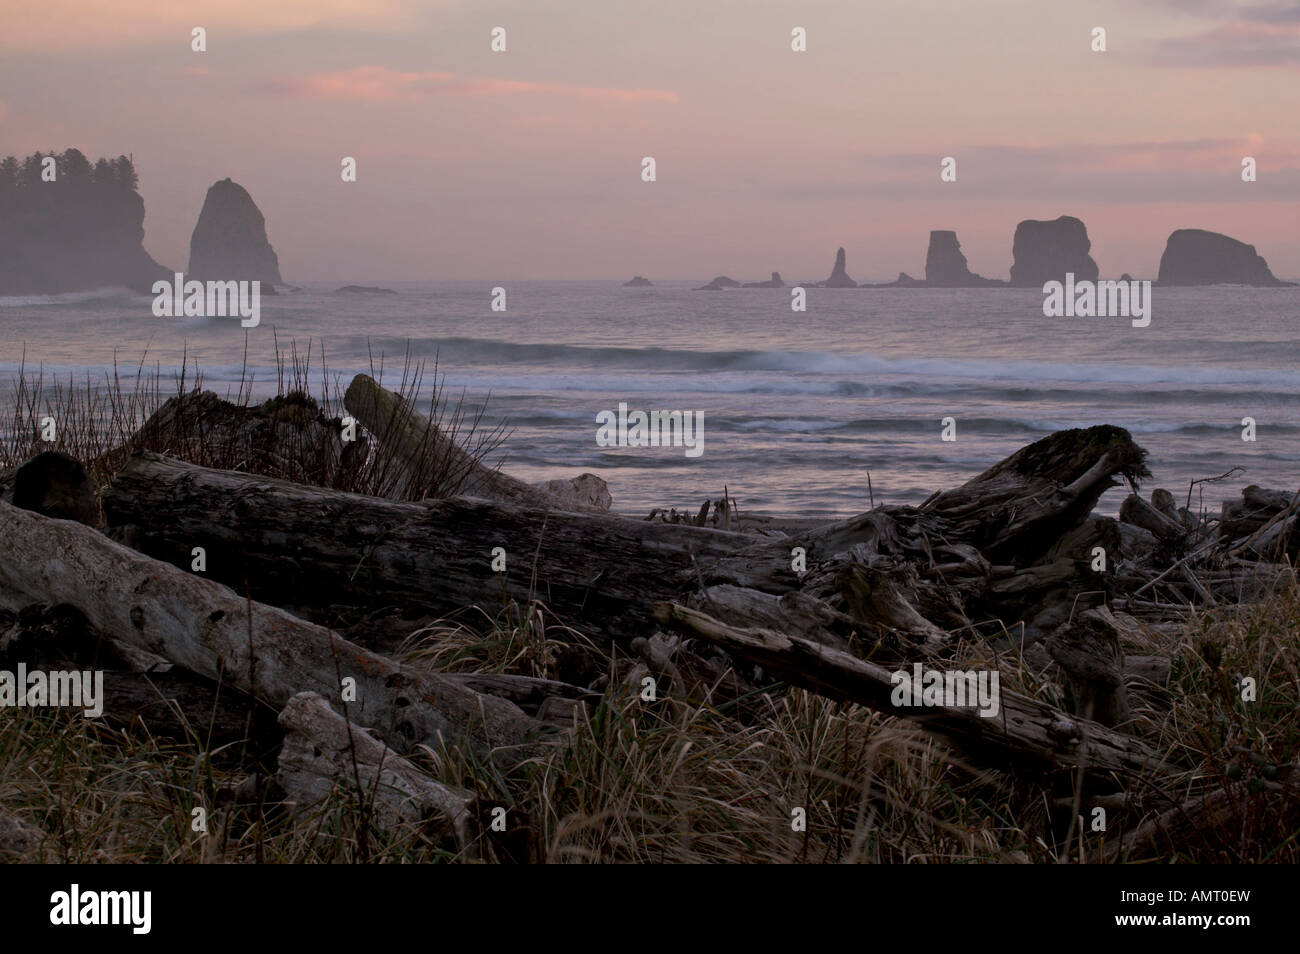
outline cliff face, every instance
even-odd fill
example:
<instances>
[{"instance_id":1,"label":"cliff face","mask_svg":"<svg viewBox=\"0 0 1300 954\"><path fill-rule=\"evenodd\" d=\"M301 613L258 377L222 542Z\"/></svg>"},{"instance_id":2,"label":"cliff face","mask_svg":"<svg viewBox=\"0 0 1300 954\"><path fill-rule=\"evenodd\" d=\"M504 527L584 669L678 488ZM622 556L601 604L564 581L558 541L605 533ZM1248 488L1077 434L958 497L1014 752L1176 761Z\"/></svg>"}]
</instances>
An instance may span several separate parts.
<instances>
[{"instance_id":1,"label":"cliff face","mask_svg":"<svg viewBox=\"0 0 1300 954\"><path fill-rule=\"evenodd\" d=\"M846 270L846 255L844 247L838 249L832 272L828 279L822 284L827 287L838 287L853 288L857 287L857 283L848 276Z\"/></svg>"},{"instance_id":2,"label":"cliff face","mask_svg":"<svg viewBox=\"0 0 1300 954\"><path fill-rule=\"evenodd\" d=\"M282 283L277 257L267 238L264 217L244 188L228 178L216 183L209 189L191 240L189 268L186 277L200 281L215 280L256 280L266 283Z\"/></svg>"},{"instance_id":3,"label":"cliff face","mask_svg":"<svg viewBox=\"0 0 1300 954\"><path fill-rule=\"evenodd\" d=\"M999 280L986 279L969 271L965 257L961 252L955 231L947 230L933 230L930 234L926 263L926 284L938 287L971 287L1003 284Z\"/></svg>"},{"instance_id":4,"label":"cliff face","mask_svg":"<svg viewBox=\"0 0 1300 954\"><path fill-rule=\"evenodd\" d=\"M1254 247L1222 234L1196 229L1175 230L1170 236L1159 266L1158 283L1164 285L1204 285L1220 283L1233 283L1263 286L1278 286L1290 284L1278 280L1270 271L1265 260L1257 254Z\"/></svg>"},{"instance_id":5,"label":"cliff face","mask_svg":"<svg viewBox=\"0 0 1300 954\"><path fill-rule=\"evenodd\" d=\"M1067 273L1073 273L1075 281L1095 281L1098 276L1098 267L1089 254L1090 242L1083 222L1075 217L1064 216L1052 221L1026 220L1017 225L1013 245L1013 264L1011 268L1011 286L1040 286L1049 281L1063 281Z\"/></svg>"},{"instance_id":6,"label":"cliff face","mask_svg":"<svg viewBox=\"0 0 1300 954\"><path fill-rule=\"evenodd\" d=\"M11 157L0 162L0 294L50 294L122 285L147 293L155 280L170 278L171 272L154 261L143 247L144 202L136 190L136 176L129 159L99 160L93 167L79 151L71 149L56 157L54 182L42 181L40 156L30 157L21 163Z\"/></svg>"}]
</instances>

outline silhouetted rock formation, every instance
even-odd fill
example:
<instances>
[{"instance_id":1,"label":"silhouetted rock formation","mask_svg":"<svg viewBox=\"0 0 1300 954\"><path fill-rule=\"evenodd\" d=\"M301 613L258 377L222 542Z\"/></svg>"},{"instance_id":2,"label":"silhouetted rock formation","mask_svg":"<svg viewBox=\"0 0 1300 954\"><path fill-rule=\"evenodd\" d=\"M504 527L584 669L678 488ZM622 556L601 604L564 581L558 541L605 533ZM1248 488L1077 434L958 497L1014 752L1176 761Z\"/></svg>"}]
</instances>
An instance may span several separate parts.
<instances>
[{"instance_id":1,"label":"silhouetted rock formation","mask_svg":"<svg viewBox=\"0 0 1300 954\"><path fill-rule=\"evenodd\" d=\"M879 288L884 287L923 287L925 282L913 278L904 272L900 272L896 281L881 284L871 285L863 284L858 287L864 288L873 287Z\"/></svg>"},{"instance_id":2,"label":"silhouetted rock formation","mask_svg":"<svg viewBox=\"0 0 1300 954\"><path fill-rule=\"evenodd\" d=\"M785 286L779 272L771 272L771 280L764 282L745 283L740 287L751 288L780 288Z\"/></svg>"},{"instance_id":3,"label":"silhouetted rock formation","mask_svg":"<svg viewBox=\"0 0 1300 954\"><path fill-rule=\"evenodd\" d=\"M1169 238L1160 263L1158 281L1162 285L1205 285L1221 283L1231 283L1261 286L1279 286L1293 284L1279 281L1270 271L1265 260L1257 254L1254 247L1222 234L1198 229L1181 229L1173 232Z\"/></svg>"},{"instance_id":4,"label":"silhouetted rock formation","mask_svg":"<svg viewBox=\"0 0 1300 954\"><path fill-rule=\"evenodd\" d=\"M214 280L258 280L265 284L281 282L277 256L268 241L263 216L246 190L227 178L216 183L209 189L191 240L190 258L187 278L201 281Z\"/></svg>"},{"instance_id":5,"label":"silhouetted rock formation","mask_svg":"<svg viewBox=\"0 0 1300 954\"><path fill-rule=\"evenodd\" d=\"M637 275L627 282L623 283L623 287L652 287L652 282L641 276Z\"/></svg>"},{"instance_id":6,"label":"silhouetted rock formation","mask_svg":"<svg viewBox=\"0 0 1300 954\"><path fill-rule=\"evenodd\" d=\"M831 274L825 282L821 283L826 287L834 287L853 288L857 287L857 283L846 274L846 260L845 249L841 246L837 252L834 266Z\"/></svg>"},{"instance_id":7,"label":"silhouetted rock formation","mask_svg":"<svg viewBox=\"0 0 1300 954\"><path fill-rule=\"evenodd\" d=\"M926 263L926 285L941 287L972 287L1004 284L999 281L984 278L969 271L965 257L960 250L955 230L933 230L930 234Z\"/></svg>"},{"instance_id":8,"label":"silhouetted rock formation","mask_svg":"<svg viewBox=\"0 0 1300 954\"><path fill-rule=\"evenodd\" d=\"M398 293L393 290L374 286L349 285L339 288L335 294L363 294L370 295L381 294L394 295Z\"/></svg>"},{"instance_id":9,"label":"silhouetted rock formation","mask_svg":"<svg viewBox=\"0 0 1300 954\"><path fill-rule=\"evenodd\" d=\"M1066 273L1073 273L1075 281L1095 281L1098 277L1098 267L1089 254L1091 244L1083 222L1075 217L1063 216L1053 221L1026 220L1019 223L1014 236L1010 285L1023 287L1040 286L1049 281L1064 281Z\"/></svg>"},{"instance_id":10,"label":"silhouetted rock formation","mask_svg":"<svg viewBox=\"0 0 1300 954\"><path fill-rule=\"evenodd\" d=\"M144 202L136 190L137 178L131 160L122 155L115 160L99 159L93 166L79 150L69 149L54 158L55 181L42 181L45 156L39 152L20 161L11 156L0 162L0 294L50 294L121 285L147 293L155 280L171 278L172 272L156 263L142 247Z\"/></svg>"},{"instance_id":11,"label":"silhouetted rock formation","mask_svg":"<svg viewBox=\"0 0 1300 954\"><path fill-rule=\"evenodd\" d=\"M726 276L717 276L707 284L692 290L705 290L716 291L731 287L742 287L740 283Z\"/></svg>"},{"instance_id":12,"label":"silhouetted rock formation","mask_svg":"<svg viewBox=\"0 0 1300 954\"><path fill-rule=\"evenodd\" d=\"M1121 276L1119 280L1123 282L1127 282L1134 281L1132 277L1129 273L1125 272Z\"/></svg>"}]
</instances>

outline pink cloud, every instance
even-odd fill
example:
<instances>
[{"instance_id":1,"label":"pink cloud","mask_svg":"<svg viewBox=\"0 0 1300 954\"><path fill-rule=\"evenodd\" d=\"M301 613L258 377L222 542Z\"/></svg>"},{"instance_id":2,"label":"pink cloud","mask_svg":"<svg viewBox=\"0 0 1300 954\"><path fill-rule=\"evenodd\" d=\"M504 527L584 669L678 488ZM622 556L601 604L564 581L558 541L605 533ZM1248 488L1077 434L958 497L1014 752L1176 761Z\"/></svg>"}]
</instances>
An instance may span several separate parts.
<instances>
[{"instance_id":1,"label":"pink cloud","mask_svg":"<svg viewBox=\"0 0 1300 954\"><path fill-rule=\"evenodd\" d=\"M1200 34L1166 39L1156 44L1156 65L1184 68L1255 67L1265 66L1300 67L1300 23L1233 20Z\"/></svg>"},{"instance_id":2,"label":"pink cloud","mask_svg":"<svg viewBox=\"0 0 1300 954\"><path fill-rule=\"evenodd\" d=\"M278 94L301 97L372 102L421 98L430 95L493 96L529 95L549 95L609 103L679 103L681 98L673 91L648 89L624 89L460 76L446 71L403 72L377 66L363 66L341 71L280 78L261 88Z\"/></svg>"}]
</instances>

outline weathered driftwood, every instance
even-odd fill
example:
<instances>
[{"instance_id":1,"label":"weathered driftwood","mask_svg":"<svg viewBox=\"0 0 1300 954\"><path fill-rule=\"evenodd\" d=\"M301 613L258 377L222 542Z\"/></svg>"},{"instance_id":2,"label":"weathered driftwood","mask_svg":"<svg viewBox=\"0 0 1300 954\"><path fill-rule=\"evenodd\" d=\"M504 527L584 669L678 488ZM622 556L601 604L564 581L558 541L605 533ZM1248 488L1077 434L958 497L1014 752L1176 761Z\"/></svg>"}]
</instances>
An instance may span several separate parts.
<instances>
[{"instance_id":1,"label":"weathered driftwood","mask_svg":"<svg viewBox=\"0 0 1300 954\"><path fill-rule=\"evenodd\" d=\"M1088 516L1103 492L1117 483L1112 478L1118 474L1134 485L1139 479L1151 476L1145 465L1146 454L1122 428L1103 426L1059 432L1024 448L960 487L934 496L921 507L922 511L945 516L950 536L979 548L991 562L1007 562L1022 566L1033 563L1069 529Z\"/></svg>"},{"instance_id":2,"label":"weathered driftwood","mask_svg":"<svg viewBox=\"0 0 1300 954\"><path fill-rule=\"evenodd\" d=\"M960 489L934 499L924 508L885 508L779 540L595 514L558 513L506 503L464 498L406 504L200 468L146 454L130 461L103 499L110 526L143 551L184 568L194 546L206 547L209 574L262 600L326 618L333 604L418 606L443 615L470 605L488 608L508 600L540 599L558 616L596 636L649 636L648 603L680 599L704 587L731 586L777 596L801 593L805 620L827 619L826 641L855 637L868 645L937 652L953 632L981 624L997 635L999 622L1024 622L1022 641L1032 641L1061 624L1071 611L1099 604L1106 596L1105 577L1087 570L1095 545L1118 549L1120 535L1113 521L1088 520L1087 511L1117 471L1137 473L1142 453L1122 430L1096 429L1059 433L1029 446ZM496 546L507 552L505 573L491 570ZM795 547L804 552L807 572L794 569ZM980 544L1008 553L996 563Z\"/></svg>"},{"instance_id":3,"label":"weathered driftwood","mask_svg":"<svg viewBox=\"0 0 1300 954\"><path fill-rule=\"evenodd\" d=\"M1124 675L1124 658L1115 621L1106 610L1090 610L1081 614L1077 619L1062 626L1048 638L1046 645L1052 657L1067 675L1072 691L1075 712L1109 727L1115 727L1128 721L1131 715L1127 699Z\"/></svg>"},{"instance_id":4,"label":"weathered driftwood","mask_svg":"<svg viewBox=\"0 0 1300 954\"><path fill-rule=\"evenodd\" d=\"M594 513L560 514L470 498L405 503L199 467L149 454L134 457L104 494L104 504L110 528L132 527L133 547L181 567L191 566L193 547L205 547L208 575L252 594L253 598L276 605L325 611L334 604L422 606L439 615L476 605L488 610L509 600L541 599L562 621L582 621L593 635L646 635L652 627L646 607L656 599L672 598L694 585L697 564L750 546L752 538L699 528L664 525ZM505 549L505 571L492 571L496 547Z\"/></svg>"},{"instance_id":5,"label":"weathered driftwood","mask_svg":"<svg viewBox=\"0 0 1300 954\"><path fill-rule=\"evenodd\" d=\"M278 396L257 405L247 406L226 401L211 391L191 392L168 399L142 426L127 446L109 452L115 465L136 449L146 448L180 457L205 466L237 466L241 471L327 486L349 486L367 456L365 442L343 443L340 420L326 418L314 399L300 391Z\"/></svg>"},{"instance_id":6,"label":"weathered driftwood","mask_svg":"<svg viewBox=\"0 0 1300 954\"><path fill-rule=\"evenodd\" d=\"M447 825L461 848L468 843L467 829L473 801L471 793L442 784L335 711L323 697L310 691L292 696L278 717L285 732L276 779L298 811L308 810L329 796L337 785L351 790L361 803L370 807L374 821L384 830L410 825L422 829L435 821Z\"/></svg>"},{"instance_id":7,"label":"weathered driftwood","mask_svg":"<svg viewBox=\"0 0 1300 954\"><path fill-rule=\"evenodd\" d=\"M1183 803L1147 819L1121 837L1108 840L1090 856L1093 863L1123 862L1144 852L1161 855L1167 848L1204 840L1208 832L1228 826L1249 813L1251 800L1278 796L1294 798L1294 788L1274 783L1263 783L1267 792L1252 792L1247 782L1233 782L1190 799Z\"/></svg>"},{"instance_id":8,"label":"weathered driftwood","mask_svg":"<svg viewBox=\"0 0 1300 954\"><path fill-rule=\"evenodd\" d=\"M482 673L442 673L442 678L463 686L475 692L509 700L526 713L547 722L567 727L571 724L571 718L574 707L588 703L593 710L601 698L598 693L559 681L516 674L486 672Z\"/></svg>"},{"instance_id":9,"label":"weathered driftwood","mask_svg":"<svg viewBox=\"0 0 1300 954\"><path fill-rule=\"evenodd\" d=\"M1077 766L1129 775L1147 775L1165 770L1161 761L1144 743L1089 720L1074 717L1037 700L1004 690L999 693L1000 710L994 717L983 717L972 707L896 707L891 700L895 686L890 669L800 638L760 629L737 629L683 606L662 603L654 608L659 621L720 645L733 654L761 665L769 674L831 698L853 702L915 721L964 750L1001 765L1014 764L1038 770Z\"/></svg>"},{"instance_id":10,"label":"weathered driftwood","mask_svg":"<svg viewBox=\"0 0 1300 954\"><path fill-rule=\"evenodd\" d=\"M1187 529L1183 524L1175 511L1170 513L1158 508L1134 493L1129 495L1121 505L1119 516L1121 521L1141 528L1151 533L1160 540L1167 543L1178 541L1187 534Z\"/></svg>"},{"instance_id":11,"label":"weathered driftwood","mask_svg":"<svg viewBox=\"0 0 1300 954\"><path fill-rule=\"evenodd\" d=\"M611 499L604 481L588 473L572 480L557 480L535 487L482 464L399 394L382 387L370 375L358 374L351 382L344 396L345 408L370 432L402 472L394 476L395 483L389 495L399 499L418 499L425 496L447 496L443 493L430 493L431 488L453 488L456 495L478 497L544 509L609 511Z\"/></svg>"},{"instance_id":12,"label":"weathered driftwood","mask_svg":"<svg viewBox=\"0 0 1300 954\"><path fill-rule=\"evenodd\" d=\"M509 702L475 693L459 684L407 667L353 645L327 629L301 620L280 609L242 598L225 586L135 552L80 524L47 518L0 503L0 604L14 608L40 602L72 604L103 634L160 655L193 672L243 691L279 708L299 691L316 691L333 699L341 696L340 676L355 679L356 697L350 712L359 723L378 729L399 750L418 743L467 742L486 754L501 746L519 746L531 740L541 726Z\"/></svg>"}]
</instances>

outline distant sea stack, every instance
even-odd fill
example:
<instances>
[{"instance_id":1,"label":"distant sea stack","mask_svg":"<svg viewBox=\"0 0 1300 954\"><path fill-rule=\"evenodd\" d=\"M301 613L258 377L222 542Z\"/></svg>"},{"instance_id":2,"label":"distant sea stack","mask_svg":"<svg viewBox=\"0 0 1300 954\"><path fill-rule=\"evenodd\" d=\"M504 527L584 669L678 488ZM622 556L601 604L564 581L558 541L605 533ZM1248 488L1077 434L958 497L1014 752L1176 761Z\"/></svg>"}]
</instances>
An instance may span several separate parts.
<instances>
[{"instance_id":1,"label":"distant sea stack","mask_svg":"<svg viewBox=\"0 0 1300 954\"><path fill-rule=\"evenodd\" d=\"M121 285L147 294L156 280L170 280L173 273L153 260L143 247L145 205L137 190L137 176L130 158L100 159L93 164L78 150L70 148L60 155L36 153L21 160L11 156L0 161L0 295L53 294Z\"/></svg>"},{"instance_id":2,"label":"distant sea stack","mask_svg":"<svg viewBox=\"0 0 1300 954\"><path fill-rule=\"evenodd\" d=\"M637 275L627 282L623 283L623 287L652 287L653 283L644 277Z\"/></svg>"},{"instance_id":3,"label":"distant sea stack","mask_svg":"<svg viewBox=\"0 0 1300 954\"><path fill-rule=\"evenodd\" d=\"M1257 254L1254 247L1222 234L1198 229L1179 229L1170 235L1159 266L1158 283L1162 285L1183 286L1228 283L1262 286L1283 286L1293 284L1280 281L1271 273L1265 260Z\"/></svg>"},{"instance_id":4,"label":"distant sea stack","mask_svg":"<svg viewBox=\"0 0 1300 954\"><path fill-rule=\"evenodd\" d=\"M1089 254L1091 244L1083 222L1075 217L1063 216L1053 221L1026 220L1019 223L1014 236L1010 285L1021 287L1040 287L1048 281L1063 281L1066 273L1073 273L1075 281L1097 281L1099 268Z\"/></svg>"},{"instance_id":5,"label":"distant sea stack","mask_svg":"<svg viewBox=\"0 0 1300 954\"><path fill-rule=\"evenodd\" d=\"M785 286L779 272L773 271L770 280L765 282L744 283L742 287L749 288L781 288Z\"/></svg>"},{"instance_id":6,"label":"distant sea stack","mask_svg":"<svg viewBox=\"0 0 1300 954\"><path fill-rule=\"evenodd\" d=\"M925 282L914 278L904 272L900 272L897 279L893 282L882 285L871 286L865 285L859 286L864 288L869 287L924 287Z\"/></svg>"},{"instance_id":7,"label":"distant sea stack","mask_svg":"<svg viewBox=\"0 0 1300 954\"><path fill-rule=\"evenodd\" d=\"M740 287L741 283L726 276L717 276L708 283L693 290L704 290L717 291L728 288Z\"/></svg>"},{"instance_id":8,"label":"distant sea stack","mask_svg":"<svg viewBox=\"0 0 1300 954\"><path fill-rule=\"evenodd\" d=\"M933 230L930 234L926 263L926 285L938 287L968 287L1002 285L1001 281L984 278L968 270L967 260L960 250L960 246L955 230Z\"/></svg>"},{"instance_id":9,"label":"distant sea stack","mask_svg":"<svg viewBox=\"0 0 1300 954\"><path fill-rule=\"evenodd\" d=\"M337 289L336 294L385 295L393 295L398 294L394 290L373 286L349 285Z\"/></svg>"},{"instance_id":10,"label":"distant sea stack","mask_svg":"<svg viewBox=\"0 0 1300 954\"><path fill-rule=\"evenodd\" d=\"M837 252L832 272L828 279L822 284L826 287L839 288L857 288L857 283L848 276L846 270L846 255L844 247L840 247Z\"/></svg>"},{"instance_id":11,"label":"distant sea stack","mask_svg":"<svg viewBox=\"0 0 1300 954\"><path fill-rule=\"evenodd\" d=\"M282 283L276 254L268 242L264 218L247 191L227 177L217 182L209 189L192 237L187 278L201 281L216 280L257 280L265 284Z\"/></svg>"}]
</instances>

